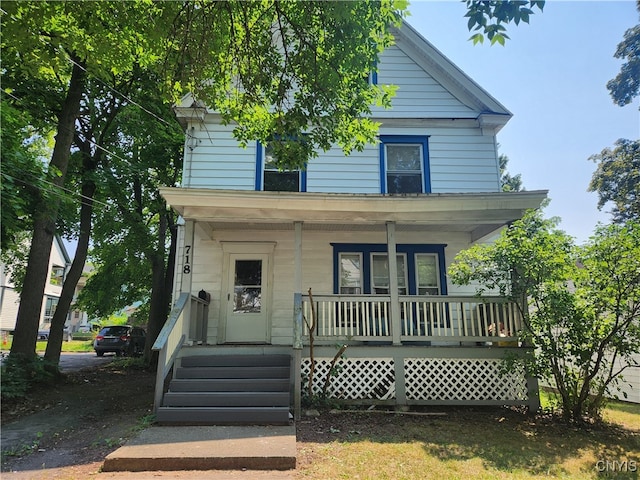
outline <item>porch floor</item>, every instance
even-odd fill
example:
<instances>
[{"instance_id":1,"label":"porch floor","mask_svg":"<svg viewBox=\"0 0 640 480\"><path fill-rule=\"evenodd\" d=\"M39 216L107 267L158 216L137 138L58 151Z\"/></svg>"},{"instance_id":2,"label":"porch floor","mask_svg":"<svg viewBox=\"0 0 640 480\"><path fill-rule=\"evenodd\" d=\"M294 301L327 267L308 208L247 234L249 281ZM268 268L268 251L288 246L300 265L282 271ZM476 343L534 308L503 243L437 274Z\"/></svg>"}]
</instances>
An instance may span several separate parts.
<instances>
[{"instance_id":1,"label":"porch floor","mask_svg":"<svg viewBox=\"0 0 640 480\"><path fill-rule=\"evenodd\" d=\"M196 470L291 470L296 468L296 440L295 425L283 426L153 426L144 430L136 437L106 457L102 472L124 472ZM288 478L283 471L283 476L278 478Z\"/></svg>"}]
</instances>

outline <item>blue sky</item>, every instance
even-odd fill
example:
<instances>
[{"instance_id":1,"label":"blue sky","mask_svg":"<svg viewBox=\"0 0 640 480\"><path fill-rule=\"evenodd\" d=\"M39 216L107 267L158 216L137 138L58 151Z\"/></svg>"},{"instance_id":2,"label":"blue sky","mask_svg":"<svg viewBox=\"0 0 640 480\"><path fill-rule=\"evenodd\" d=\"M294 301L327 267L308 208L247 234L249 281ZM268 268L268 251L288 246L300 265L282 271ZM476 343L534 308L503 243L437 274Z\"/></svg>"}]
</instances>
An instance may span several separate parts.
<instances>
[{"instance_id":1,"label":"blue sky","mask_svg":"<svg viewBox=\"0 0 640 480\"><path fill-rule=\"evenodd\" d=\"M597 210L597 195L586 190L596 165L587 158L613 145L618 138L640 139L640 116L638 99L631 105L619 107L613 103L605 86L608 80L616 76L622 63L613 54L625 31L639 22L635 1L593 1L585 2L548 0L541 15L537 10L528 24L510 25L507 32L510 37L505 46L485 44L472 45L466 23L464 2L425 0L410 3L408 22L439 50L511 111L515 115L498 135L501 151L509 157L509 173L522 175L524 187L528 190L548 189L551 202L545 211L546 216L560 216L562 220L560 227L581 243L589 237L598 221L608 224L609 214Z\"/></svg>"}]
</instances>

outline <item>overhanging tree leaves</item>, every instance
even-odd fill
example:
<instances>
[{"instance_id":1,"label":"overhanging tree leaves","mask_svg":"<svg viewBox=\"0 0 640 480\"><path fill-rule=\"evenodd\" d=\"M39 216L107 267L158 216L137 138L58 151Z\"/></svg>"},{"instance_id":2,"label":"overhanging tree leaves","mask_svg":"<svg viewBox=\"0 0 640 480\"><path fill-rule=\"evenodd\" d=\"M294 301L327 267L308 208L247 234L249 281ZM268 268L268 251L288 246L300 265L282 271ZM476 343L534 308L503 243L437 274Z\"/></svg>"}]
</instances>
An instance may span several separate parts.
<instances>
[{"instance_id":1,"label":"overhanging tree leaves","mask_svg":"<svg viewBox=\"0 0 640 480\"><path fill-rule=\"evenodd\" d=\"M165 98L191 91L197 99L221 113L224 121L236 123L235 134L241 140L258 139L272 146L277 155L291 168L304 165L317 151L337 142L347 151L361 147L375 137L376 125L365 117L372 104L389 104L391 87L370 85L362 79L375 66L379 52L391 43L390 27L399 20L406 3L401 0L334 2L307 2L304 9L295 1L238 2L157 2L141 0L93 2L7 2L3 4L1 32L4 68L21 74L7 76L10 80L23 78L62 85L59 106L52 106L56 122L56 141L48 172L50 181L58 188L65 184L75 124L88 78L101 80L129 72L135 68L152 69L160 73ZM41 202L37 205L25 284L11 354L34 357L40 302L48 276L47 267L59 209L59 201ZM503 25L510 21L527 21L531 13L518 2L484 2L468 4L474 11L473 21L492 41L504 42ZM544 2L528 2L541 9Z\"/></svg>"},{"instance_id":2,"label":"overhanging tree leaves","mask_svg":"<svg viewBox=\"0 0 640 480\"><path fill-rule=\"evenodd\" d=\"M557 221L543 219L541 212L530 212L507 229L493 245L477 245L458 254L450 270L452 280L458 284L477 283L479 296L488 291L496 291L517 303L525 323L522 340L534 347L525 366L529 373L549 380L560 396L563 416L568 420L581 421L586 417L598 417L607 395L615 394L614 388L624 370L634 364L633 354L640 352L640 262L640 224L632 221L624 225L600 226L584 247L574 247L571 237L556 228Z\"/></svg>"},{"instance_id":3,"label":"overhanging tree leaves","mask_svg":"<svg viewBox=\"0 0 640 480\"><path fill-rule=\"evenodd\" d=\"M640 24L627 30L624 35L623 41L619 43L615 52L614 57L620 59L625 60L618 75L607 83L607 87L613 100L617 105L622 106L626 105L632 102L633 98L640 94ZM640 1L637 1L637 8L640 12Z\"/></svg>"},{"instance_id":4,"label":"overhanging tree leaves","mask_svg":"<svg viewBox=\"0 0 640 480\"><path fill-rule=\"evenodd\" d=\"M492 45L496 43L503 45L509 37L506 33L506 24L513 22L517 25L521 22L528 23L536 8L542 12L546 1L526 0L509 1L497 0L482 1L474 0L465 0L468 10L465 16L469 19L467 25L469 30L479 32L470 37L474 44L479 43L483 43L485 36L489 39Z\"/></svg>"},{"instance_id":5,"label":"overhanging tree leaves","mask_svg":"<svg viewBox=\"0 0 640 480\"><path fill-rule=\"evenodd\" d=\"M2 31L3 68L21 71L26 76L42 81L62 82L66 86L60 108L57 112L56 139L48 170L48 181L59 190L65 183L75 126L88 74L99 76L127 70L137 63L148 63L157 60L153 53L158 51L155 23L150 21L150 13L161 19L162 12L156 9L153 4L134 2L109 2L97 3L75 2L11 2L3 4ZM23 288L11 352L11 356L34 358L39 316L44 289L49 275L48 265L60 202L56 196L50 199L41 198L36 207L33 222L33 232L24 283L29 288Z\"/></svg>"},{"instance_id":6,"label":"overhanging tree leaves","mask_svg":"<svg viewBox=\"0 0 640 480\"><path fill-rule=\"evenodd\" d=\"M138 301L149 307L148 330L145 355L150 360L150 349L169 312L177 236L177 215L168 207L157 190L162 186L173 186L179 182L182 162L183 133L176 120L167 115L171 106L162 102L154 87L155 79L150 77L133 97L145 106L145 111L133 104L129 105L117 119L118 140L108 147L114 153L105 164L101 174L101 183L110 196L103 201L109 205L107 209L98 209L92 258L95 270L83 290L80 300L87 310L100 317ZM169 121L158 121L166 116Z\"/></svg>"},{"instance_id":7,"label":"overhanging tree leaves","mask_svg":"<svg viewBox=\"0 0 640 480\"><path fill-rule=\"evenodd\" d=\"M277 107L274 112L266 112L267 117L278 118L276 132L296 133L292 125L301 128L324 116L326 111L292 107L288 100L291 89L276 87L265 80L267 73L280 82L310 92L304 99L314 105L314 93L329 100L336 93L345 94L345 84L324 90L323 85L331 85L336 77L313 77L313 85L307 85L311 79L298 74L309 65L301 66L300 61L328 63L347 78L362 74L364 61L369 69L374 64L378 53L391 39L387 29L399 16L393 2L353 2L334 11L335 17L318 8L300 9L295 2L120 2L11 2L3 5L2 30L3 62L7 68L18 69L41 80L67 78L64 100L57 114L57 137L49 169L52 182L58 187L64 186L75 124L88 75L98 79L129 71L137 65L145 68L161 64L165 79L161 84L174 89L173 94L182 93L181 86L190 88L203 100L236 121L250 134L264 130L249 125L262 119L237 108L259 97ZM53 201L38 205L25 281L30 287L23 292L11 354L34 357L40 301L48 275L47 268L59 205ZM342 129L343 138L363 130L373 131L373 125L361 120L363 96L370 98L374 89L367 85L350 83L353 102L344 97L335 98L340 114ZM308 39L334 29L349 32L350 47L365 44L359 56L346 55L338 48L324 52L321 44L309 44ZM315 135L311 141L331 143L339 133L327 129ZM273 40L282 35L284 54L274 54ZM246 87L256 88L250 95ZM276 73L266 66L281 69ZM300 16L301 9L309 14Z\"/></svg>"},{"instance_id":8,"label":"overhanging tree leaves","mask_svg":"<svg viewBox=\"0 0 640 480\"><path fill-rule=\"evenodd\" d=\"M593 155L588 159L597 163L597 168L592 177L588 190L598 192L598 208L601 209L610 202L614 205L611 211L614 223L623 223L629 220L640 221L640 140L633 141L625 139L618 139L613 149L606 148L599 154Z\"/></svg>"},{"instance_id":9,"label":"overhanging tree leaves","mask_svg":"<svg viewBox=\"0 0 640 480\"><path fill-rule=\"evenodd\" d=\"M15 108L3 99L0 110L1 118L1 150L2 166L0 188L1 197L0 204L2 205L0 223L0 247L3 253L20 243L24 232L31 229L31 222L37 200L42 191L47 191L46 186L42 181L44 177L44 165L42 159L46 153L45 146L35 130L30 126L31 120L29 113Z\"/></svg>"}]
</instances>

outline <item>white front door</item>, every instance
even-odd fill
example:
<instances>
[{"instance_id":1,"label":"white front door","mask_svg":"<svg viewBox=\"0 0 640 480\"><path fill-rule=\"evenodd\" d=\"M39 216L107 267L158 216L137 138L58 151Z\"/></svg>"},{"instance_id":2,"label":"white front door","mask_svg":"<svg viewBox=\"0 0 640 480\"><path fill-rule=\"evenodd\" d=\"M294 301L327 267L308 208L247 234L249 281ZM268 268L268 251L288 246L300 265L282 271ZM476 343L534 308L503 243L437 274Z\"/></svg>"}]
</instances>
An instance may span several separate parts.
<instances>
[{"instance_id":1,"label":"white front door","mask_svg":"<svg viewBox=\"0 0 640 480\"><path fill-rule=\"evenodd\" d=\"M228 258L228 271L225 316L225 337L227 343L267 343L269 339L269 312L270 286L268 280L271 255L262 253L254 254L244 253L240 254L230 254Z\"/></svg>"}]
</instances>

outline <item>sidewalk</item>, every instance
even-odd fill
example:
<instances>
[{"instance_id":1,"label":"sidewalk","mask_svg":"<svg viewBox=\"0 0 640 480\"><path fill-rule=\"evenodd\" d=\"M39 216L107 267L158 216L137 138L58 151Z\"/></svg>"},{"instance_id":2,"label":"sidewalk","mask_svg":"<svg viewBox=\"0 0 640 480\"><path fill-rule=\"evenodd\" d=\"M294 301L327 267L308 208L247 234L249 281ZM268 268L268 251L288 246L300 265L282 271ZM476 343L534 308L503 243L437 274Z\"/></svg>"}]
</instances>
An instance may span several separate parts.
<instances>
[{"instance_id":1,"label":"sidewalk","mask_svg":"<svg viewBox=\"0 0 640 480\"><path fill-rule=\"evenodd\" d=\"M108 455L104 462L103 471L97 478L102 479L129 478L133 479L162 478L202 478L227 479L249 478L287 480L294 478L296 459L296 441L295 426L153 426L144 430L122 447ZM189 470L190 475L182 477Z\"/></svg>"}]
</instances>

